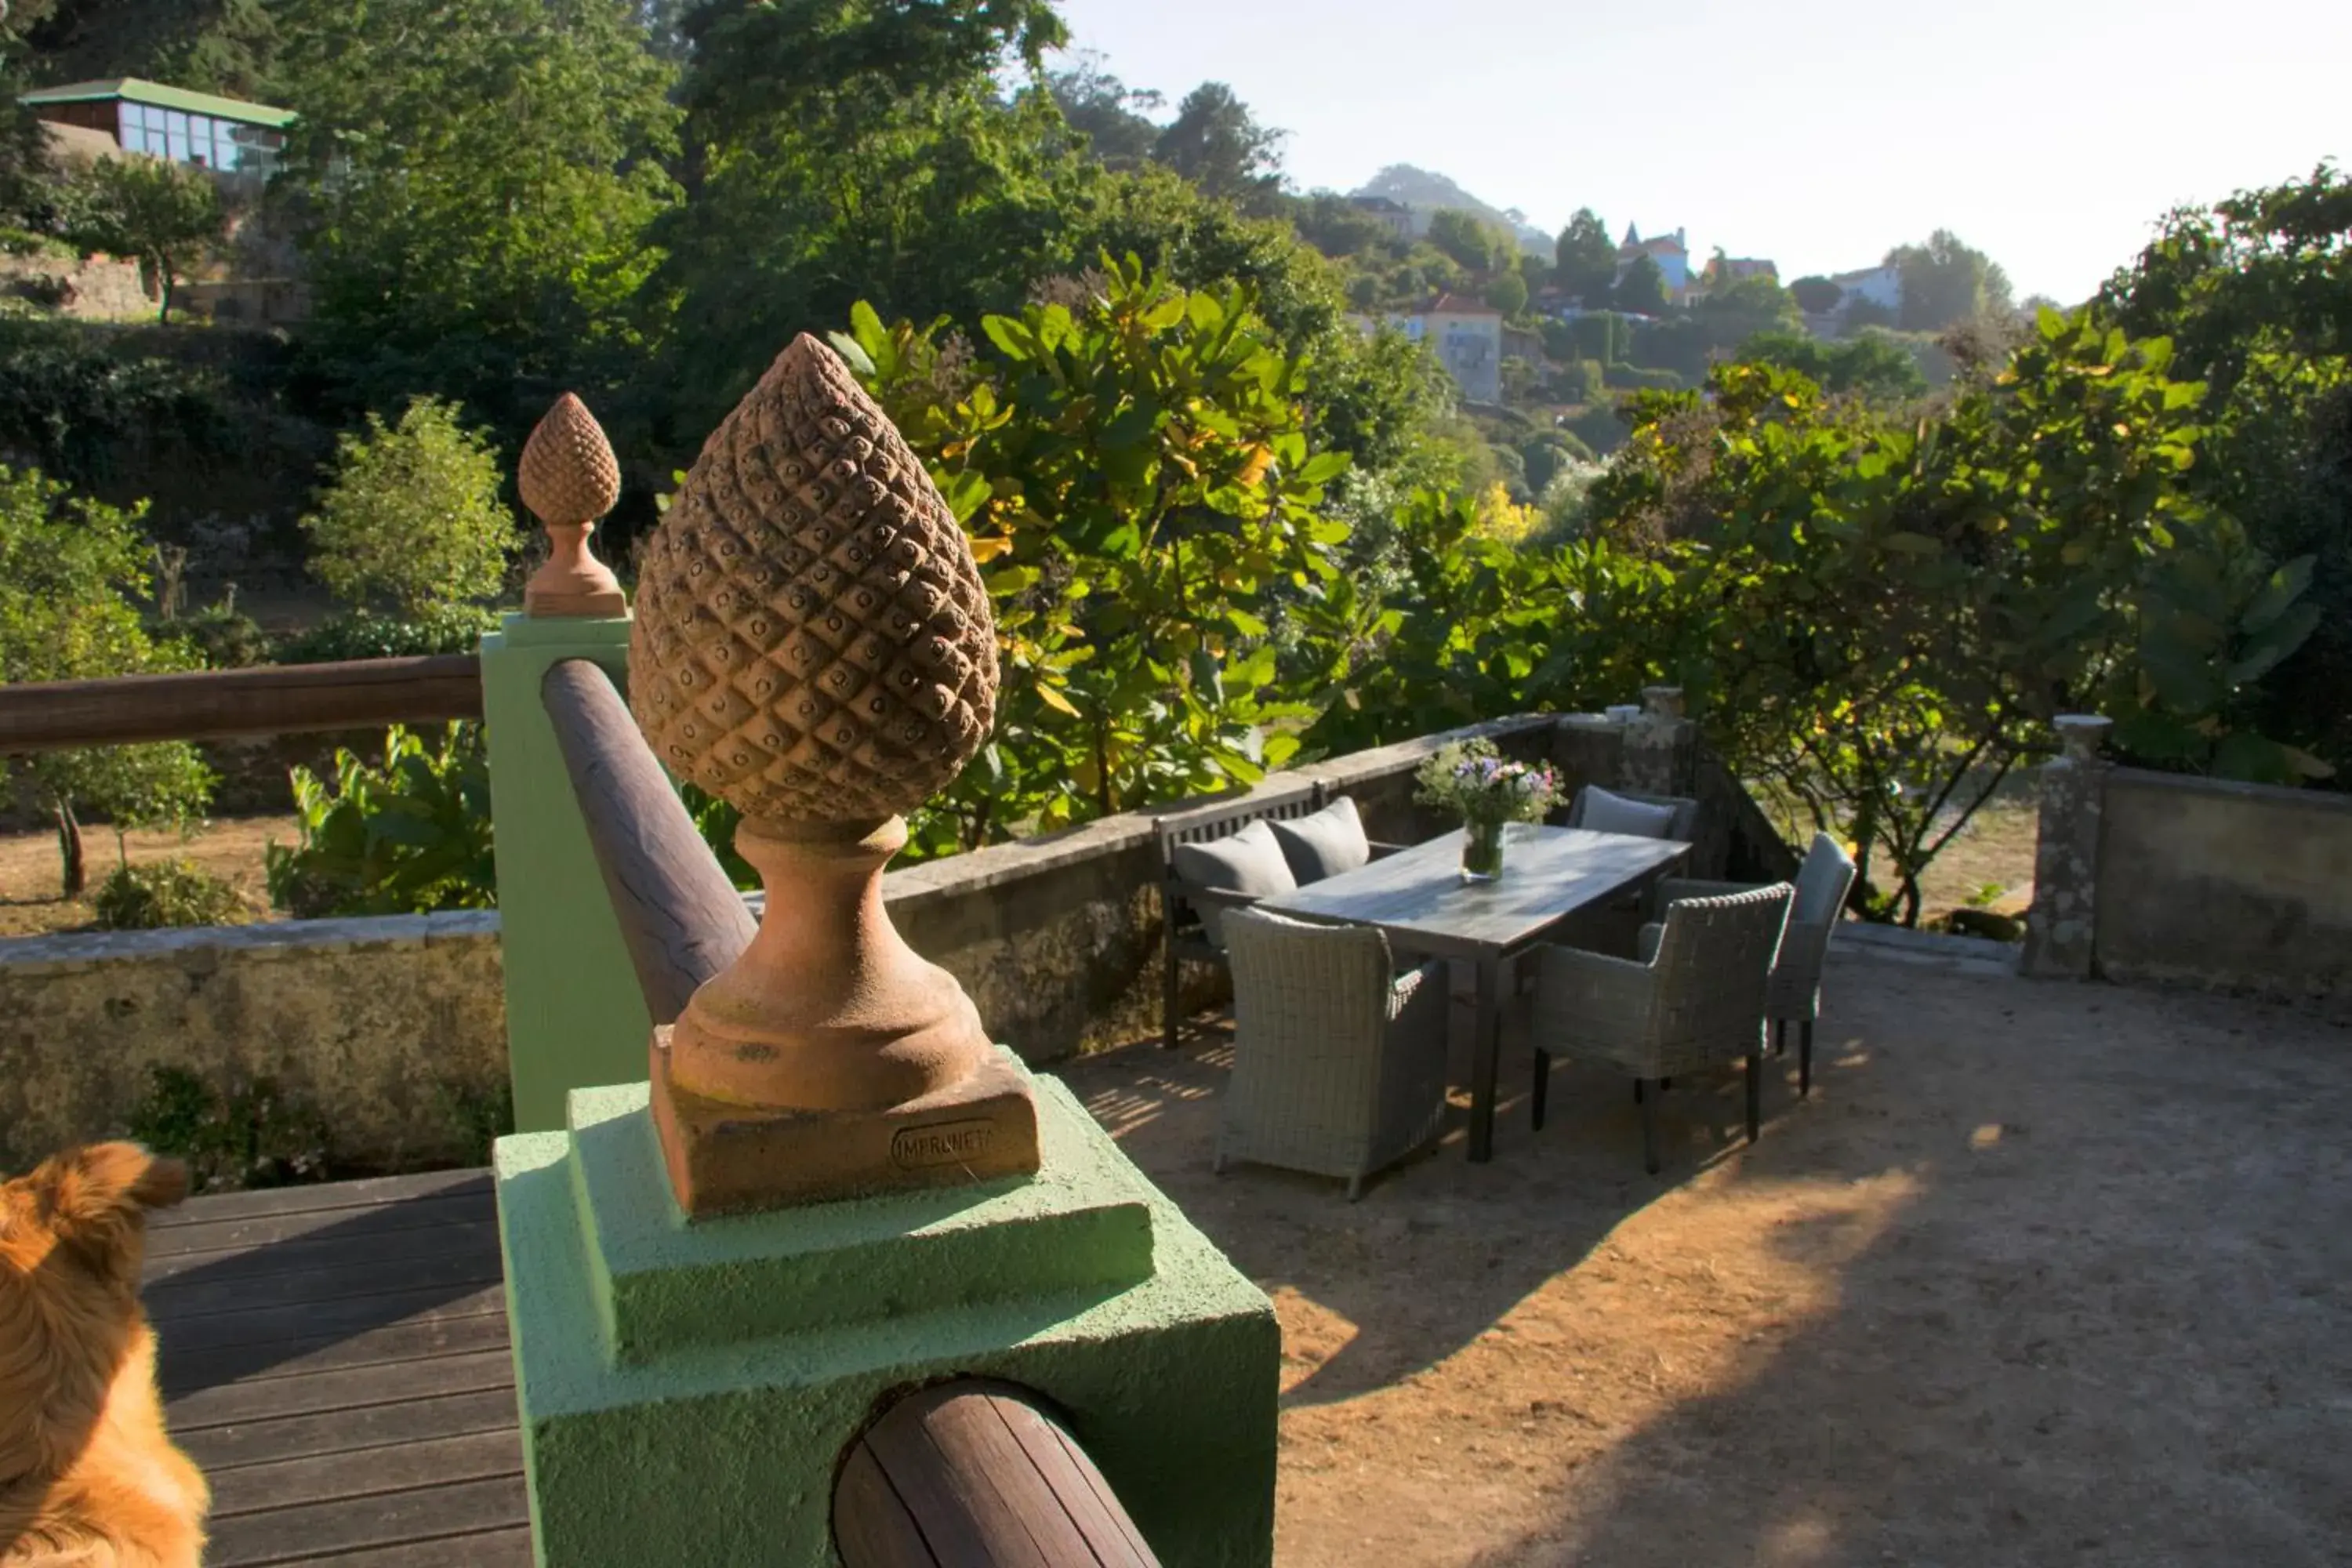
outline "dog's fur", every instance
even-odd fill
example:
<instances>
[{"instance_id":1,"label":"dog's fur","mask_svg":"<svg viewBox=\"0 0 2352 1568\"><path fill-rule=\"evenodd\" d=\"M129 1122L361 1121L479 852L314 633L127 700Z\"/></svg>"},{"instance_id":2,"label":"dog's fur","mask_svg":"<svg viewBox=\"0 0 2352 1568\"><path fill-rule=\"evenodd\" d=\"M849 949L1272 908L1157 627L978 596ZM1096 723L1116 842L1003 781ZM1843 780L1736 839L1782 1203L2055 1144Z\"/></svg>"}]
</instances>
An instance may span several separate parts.
<instances>
[{"instance_id":1,"label":"dog's fur","mask_svg":"<svg viewBox=\"0 0 2352 1568\"><path fill-rule=\"evenodd\" d=\"M165 1432L155 1374L155 1339L138 1300L147 1210L178 1203L187 1193L188 1173L179 1162L154 1158L135 1143L111 1142L67 1151L0 1188L0 1568L200 1568L209 1492L201 1472L172 1443Z\"/></svg>"}]
</instances>

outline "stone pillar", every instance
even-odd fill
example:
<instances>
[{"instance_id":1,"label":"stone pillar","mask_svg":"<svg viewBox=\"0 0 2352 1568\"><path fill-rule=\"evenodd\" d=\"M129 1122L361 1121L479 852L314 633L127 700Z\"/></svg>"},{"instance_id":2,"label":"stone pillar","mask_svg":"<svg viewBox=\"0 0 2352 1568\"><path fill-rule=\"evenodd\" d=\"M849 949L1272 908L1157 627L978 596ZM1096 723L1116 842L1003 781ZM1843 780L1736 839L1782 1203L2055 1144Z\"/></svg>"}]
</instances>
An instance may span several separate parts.
<instances>
[{"instance_id":1,"label":"stone pillar","mask_svg":"<svg viewBox=\"0 0 2352 1568\"><path fill-rule=\"evenodd\" d=\"M2054 721L2062 742L2062 753L2040 769L2040 803L2033 901L2028 914L2022 973L2041 977L2090 978L2095 972L2095 920L2104 785L2108 765L2099 754L2112 721L2093 715L2062 715Z\"/></svg>"},{"instance_id":2,"label":"stone pillar","mask_svg":"<svg viewBox=\"0 0 2352 1568\"><path fill-rule=\"evenodd\" d=\"M1589 784L1609 788L1618 783L1623 765L1626 726L1622 721L1603 713L1565 714L1558 721L1554 735L1553 756L1564 793L1571 798L1575 791Z\"/></svg>"},{"instance_id":3,"label":"stone pillar","mask_svg":"<svg viewBox=\"0 0 2352 1568\"><path fill-rule=\"evenodd\" d=\"M1271 1305L1130 1163L1068 1092L989 1037L954 980L906 948L880 901L881 868L905 839L900 816L947 784L986 739L997 683L995 632L967 542L917 458L829 349L802 336L709 439L645 556L631 646L632 709L656 756L743 812L738 841L769 891L760 932L740 959L699 988L674 1025L641 1033L614 1087L572 1089L562 1129L502 1139L496 1152L499 1218L537 1561L541 1568L639 1568L647 1563L832 1565L831 1506L842 1456L896 1393L955 1377L1003 1378L1051 1402L1162 1562L1253 1567L1271 1562L1280 1337ZM577 868L596 905L604 898L584 841Z\"/></svg>"},{"instance_id":4,"label":"stone pillar","mask_svg":"<svg viewBox=\"0 0 2352 1568\"><path fill-rule=\"evenodd\" d=\"M614 574L589 552L587 536L619 498L619 468L601 426L576 395L560 397L528 440L517 470L520 494L553 540L553 552L526 587L524 609L482 640L481 658L500 910L509 1058L517 1129L527 1131L561 1128L570 1089L644 1077L644 1038L650 1024L541 696L541 682L551 665L572 658L593 660L624 684L631 619Z\"/></svg>"},{"instance_id":5,"label":"stone pillar","mask_svg":"<svg viewBox=\"0 0 2352 1568\"><path fill-rule=\"evenodd\" d=\"M1680 688L1661 686L1643 689L1643 710L1626 724L1623 757L1618 784L1623 788L1646 794L1688 797L1693 794L1696 753L1696 724L1685 716L1684 694Z\"/></svg>"},{"instance_id":6,"label":"stone pillar","mask_svg":"<svg viewBox=\"0 0 2352 1568\"><path fill-rule=\"evenodd\" d=\"M499 900L509 1062L518 1131L544 1131L562 1127L566 1095L573 1089L643 1079L646 1072L646 1039L651 1025L541 695L541 681L551 665L571 658L591 659L625 681L630 620L624 617L539 619L509 613L499 631L484 636L480 653Z\"/></svg>"}]
</instances>

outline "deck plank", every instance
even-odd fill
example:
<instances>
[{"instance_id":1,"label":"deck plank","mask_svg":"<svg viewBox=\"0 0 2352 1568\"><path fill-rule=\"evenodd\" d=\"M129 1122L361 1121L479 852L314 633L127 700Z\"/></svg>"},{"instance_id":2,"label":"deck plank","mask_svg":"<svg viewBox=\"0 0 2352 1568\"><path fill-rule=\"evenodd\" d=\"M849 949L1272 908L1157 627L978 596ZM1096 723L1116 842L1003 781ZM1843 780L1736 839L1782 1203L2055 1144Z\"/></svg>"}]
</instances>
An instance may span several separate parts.
<instances>
[{"instance_id":1,"label":"deck plank","mask_svg":"<svg viewBox=\"0 0 2352 1568\"><path fill-rule=\"evenodd\" d=\"M442 1398L239 1424L182 1434L174 1430L174 1440L205 1469L383 1447L515 1427L518 1421L511 1390L498 1389Z\"/></svg>"},{"instance_id":2,"label":"deck plank","mask_svg":"<svg viewBox=\"0 0 2352 1568\"><path fill-rule=\"evenodd\" d=\"M144 1297L161 1344L159 1373L173 1436L209 1477L216 1498L207 1563L222 1568L314 1564L360 1568L528 1568L531 1552L492 1184L477 1170L205 1197L160 1216L151 1235Z\"/></svg>"},{"instance_id":3,"label":"deck plank","mask_svg":"<svg viewBox=\"0 0 2352 1568\"><path fill-rule=\"evenodd\" d=\"M407 1491L292 1506L225 1520L215 1529L205 1560L210 1568L258 1568L264 1564L312 1563L334 1552L408 1544L528 1524L528 1508L519 1477L499 1477L425 1487Z\"/></svg>"}]
</instances>

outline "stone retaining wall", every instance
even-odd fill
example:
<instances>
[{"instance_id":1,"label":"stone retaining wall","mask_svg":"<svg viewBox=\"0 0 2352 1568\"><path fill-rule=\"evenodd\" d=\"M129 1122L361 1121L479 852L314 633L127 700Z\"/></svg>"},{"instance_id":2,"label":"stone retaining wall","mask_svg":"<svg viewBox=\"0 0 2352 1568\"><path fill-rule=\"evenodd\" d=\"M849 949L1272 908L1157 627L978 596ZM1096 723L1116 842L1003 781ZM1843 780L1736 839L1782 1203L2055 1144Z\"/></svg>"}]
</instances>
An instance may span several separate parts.
<instances>
[{"instance_id":1,"label":"stone retaining wall","mask_svg":"<svg viewBox=\"0 0 2352 1568\"><path fill-rule=\"evenodd\" d=\"M353 1166L393 1169L479 1159L478 1112L506 1083L506 1029L498 914L468 913L147 933L82 934L0 942L0 1166L19 1167L69 1142L123 1131L156 1067L179 1067L224 1088L265 1076L330 1119L338 1156ZM1160 863L1150 815L1138 813L888 873L884 889L895 920L913 947L959 976L992 1031L1036 1064L1152 1035L1160 1027ZM1372 837L1409 843L1436 835L1449 825L1412 802L1413 771L1444 741L1477 732L1522 755L1550 755L1556 721L1547 716L1514 719L1343 757L1271 777L1253 794L1289 794L1316 780L1357 800ZM1754 824L1740 816L1727 830L1726 858L1761 864L1786 848L1750 843ZM1185 973L1187 1001L1204 1005L1220 998L1223 974L1205 966ZM1707 776L1699 786L1713 801L1724 784Z\"/></svg>"}]
</instances>

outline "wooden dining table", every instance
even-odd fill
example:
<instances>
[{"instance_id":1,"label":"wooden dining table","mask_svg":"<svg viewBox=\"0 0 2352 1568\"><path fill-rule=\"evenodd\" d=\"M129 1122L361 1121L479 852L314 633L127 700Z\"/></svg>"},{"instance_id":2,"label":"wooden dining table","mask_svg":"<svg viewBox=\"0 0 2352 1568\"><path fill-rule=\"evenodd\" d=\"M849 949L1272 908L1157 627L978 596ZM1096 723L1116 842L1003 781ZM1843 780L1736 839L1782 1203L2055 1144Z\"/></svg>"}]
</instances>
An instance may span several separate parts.
<instances>
[{"instance_id":1,"label":"wooden dining table","mask_svg":"<svg viewBox=\"0 0 2352 1568\"><path fill-rule=\"evenodd\" d=\"M1690 853L1689 843L1521 823L1507 829L1504 870L1493 881L1465 881L1459 871L1463 835L1454 832L1356 868L1259 901L1255 907L1294 919L1375 926L1386 934L1393 951L1416 957L1466 961L1475 967L1476 996L1467 1158L1476 1163L1490 1160L1504 1003L1503 976L1509 959L1543 940L1562 920L1654 881Z\"/></svg>"}]
</instances>

